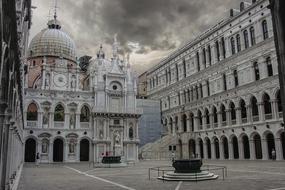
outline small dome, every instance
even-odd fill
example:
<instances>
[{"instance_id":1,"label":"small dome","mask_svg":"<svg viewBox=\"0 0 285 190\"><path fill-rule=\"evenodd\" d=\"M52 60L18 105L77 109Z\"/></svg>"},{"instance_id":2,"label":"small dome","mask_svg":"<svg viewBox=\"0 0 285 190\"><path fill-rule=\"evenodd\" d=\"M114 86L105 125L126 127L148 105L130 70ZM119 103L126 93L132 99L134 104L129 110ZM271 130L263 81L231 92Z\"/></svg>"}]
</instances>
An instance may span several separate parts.
<instances>
[{"instance_id":1,"label":"small dome","mask_svg":"<svg viewBox=\"0 0 285 190\"><path fill-rule=\"evenodd\" d=\"M76 49L74 41L69 37L69 35L64 32L59 29L61 29L60 22L56 20L52 20L48 22L48 28L44 29L33 38L29 46L28 57L30 58L37 57L50 56L61 57L72 61L76 61Z\"/></svg>"}]
</instances>

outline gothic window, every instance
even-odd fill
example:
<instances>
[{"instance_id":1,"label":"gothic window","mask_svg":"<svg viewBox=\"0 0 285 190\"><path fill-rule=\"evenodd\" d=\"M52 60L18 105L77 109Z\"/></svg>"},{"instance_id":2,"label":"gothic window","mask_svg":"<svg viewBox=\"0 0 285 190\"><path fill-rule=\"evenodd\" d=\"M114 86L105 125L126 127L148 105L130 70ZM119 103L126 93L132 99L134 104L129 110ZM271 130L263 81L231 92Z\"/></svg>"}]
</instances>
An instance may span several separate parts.
<instances>
[{"instance_id":1,"label":"gothic window","mask_svg":"<svg viewBox=\"0 0 285 190\"><path fill-rule=\"evenodd\" d=\"M221 108L222 120L224 123L226 120L226 115L225 106L222 104Z\"/></svg>"},{"instance_id":2,"label":"gothic window","mask_svg":"<svg viewBox=\"0 0 285 190\"><path fill-rule=\"evenodd\" d=\"M209 125L210 123L210 118L208 109L206 107L205 114L206 120L206 124Z\"/></svg>"},{"instance_id":3,"label":"gothic window","mask_svg":"<svg viewBox=\"0 0 285 190\"><path fill-rule=\"evenodd\" d=\"M254 97L252 97L251 100L252 114L252 116L258 116L258 110L257 99Z\"/></svg>"},{"instance_id":4,"label":"gothic window","mask_svg":"<svg viewBox=\"0 0 285 190\"><path fill-rule=\"evenodd\" d=\"M236 36L237 48L237 52L240 52L241 50L241 43L240 36L238 33Z\"/></svg>"},{"instance_id":5,"label":"gothic window","mask_svg":"<svg viewBox=\"0 0 285 190\"><path fill-rule=\"evenodd\" d=\"M224 37L221 38L222 50L223 54L223 58L226 58L226 53L225 42Z\"/></svg>"},{"instance_id":6,"label":"gothic window","mask_svg":"<svg viewBox=\"0 0 285 190\"><path fill-rule=\"evenodd\" d=\"M231 47L232 55L234 55L236 53L235 48L235 40L233 36L230 41L231 41Z\"/></svg>"},{"instance_id":7,"label":"gothic window","mask_svg":"<svg viewBox=\"0 0 285 190\"><path fill-rule=\"evenodd\" d=\"M80 118L80 122L89 122L90 118L90 112L89 108L85 105L84 105L81 110Z\"/></svg>"},{"instance_id":8,"label":"gothic window","mask_svg":"<svg viewBox=\"0 0 285 190\"><path fill-rule=\"evenodd\" d=\"M197 65L197 70L200 71L200 63L199 52L196 53Z\"/></svg>"},{"instance_id":9,"label":"gothic window","mask_svg":"<svg viewBox=\"0 0 285 190\"><path fill-rule=\"evenodd\" d=\"M245 101L242 99L241 99L240 103L241 113L241 117L242 119L246 119L247 117L247 113Z\"/></svg>"},{"instance_id":10,"label":"gothic window","mask_svg":"<svg viewBox=\"0 0 285 190\"><path fill-rule=\"evenodd\" d=\"M268 30L267 22L265 19L262 23L262 27L263 35L264 40L268 38L269 37Z\"/></svg>"},{"instance_id":11,"label":"gothic window","mask_svg":"<svg viewBox=\"0 0 285 190\"><path fill-rule=\"evenodd\" d=\"M223 87L224 89L222 90L226 91L227 89L227 83L226 78L226 74L223 74Z\"/></svg>"},{"instance_id":12,"label":"gothic window","mask_svg":"<svg viewBox=\"0 0 285 190\"><path fill-rule=\"evenodd\" d=\"M265 93L263 96L264 111L265 114L271 114L272 112L271 104L269 95Z\"/></svg>"},{"instance_id":13,"label":"gothic window","mask_svg":"<svg viewBox=\"0 0 285 190\"><path fill-rule=\"evenodd\" d=\"M246 29L243 33L244 37L245 48L246 50L249 46L249 41L248 32Z\"/></svg>"},{"instance_id":14,"label":"gothic window","mask_svg":"<svg viewBox=\"0 0 285 190\"><path fill-rule=\"evenodd\" d=\"M231 116L231 120L236 120L236 115L235 106L233 102L231 102L229 107L230 107Z\"/></svg>"},{"instance_id":15,"label":"gothic window","mask_svg":"<svg viewBox=\"0 0 285 190\"><path fill-rule=\"evenodd\" d=\"M200 99L199 98L198 86L196 84L195 88L196 96L196 100Z\"/></svg>"},{"instance_id":16,"label":"gothic window","mask_svg":"<svg viewBox=\"0 0 285 190\"><path fill-rule=\"evenodd\" d=\"M183 70L184 78L186 78L186 62L187 61L183 60Z\"/></svg>"},{"instance_id":17,"label":"gothic window","mask_svg":"<svg viewBox=\"0 0 285 190\"><path fill-rule=\"evenodd\" d=\"M255 78L256 80L260 80L260 76L259 69L257 62L254 62L253 66L254 68Z\"/></svg>"},{"instance_id":18,"label":"gothic window","mask_svg":"<svg viewBox=\"0 0 285 190\"><path fill-rule=\"evenodd\" d=\"M202 84L199 84L199 86L201 98L203 98L203 89Z\"/></svg>"},{"instance_id":19,"label":"gothic window","mask_svg":"<svg viewBox=\"0 0 285 190\"><path fill-rule=\"evenodd\" d=\"M134 131L132 125L129 129L129 138L132 139L134 138Z\"/></svg>"},{"instance_id":20,"label":"gothic window","mask_svg":"<svg viewBox=\"0 0 285 190\"><path fill-rule=\"evenodd\" d=\"M206 51L204 47L203 50L203 61L205 69L206 67L206 60L207 62L206 57Z\"/></svg>"},{"instance_id":21,"label":"gothic window","mask_svg":"<svg viewBox=\"0 0 285 190\"><path fill-rule=\"evenodd\" d=\"M199 129L200 129L204 128L201 126L203 126L202 115L200 110L198 110L197 116L199 124L198 123Z\"/></svg>"},{"instance_id":22,"label":"gothic window","mask_svg":"<svg viewBox=\"0 0 285 190\"><path fill-rule=\"evenodd\" d=\"M254 45L256 44L255 35L255 30L253 26L251 27L250 28L250 32L251 44Z\"/></svg>"},{"instance_id":23,"label":"gothic window","mask_svg":"<svg viewBox=\"0 0 285 190\"><path fill-rule=\"evenodd\" d=\"M234 82L236 88L239 84L238 75L237 70L234 70L233 72L234 78Z\"/></svg>"},{"instance_id":24,"label":"gothic window","mask_svg":"<svg viewBox=\"0 0 285 190\"><path fill-rule=\"evenodd\" d=\"M207 92L208 94L206 95L210 96L210 89L209 80L206 81L207 88Z\"/></svg>"},{"instance_id":25,"label":"gothic window","mask_svg":"<svg viewBox=\"0 0 285 190\"><path fill-rule=\"evenodd\" d=\"M211 55L211 46L209 44L208 48L209 62L210 67L211 65L212 58Z\"/></svg>"},{"instance_id":26,"label":"gothic window","mask_svg":"<svg viewBox=\"0 0 285 190\"><path fill-rule=\"evenodd\" d=\"M283 108L282 110L281 98L280 94L280 90L278 90L276 97L277 98L278 108L278 112L282 112Z\"/></svg>"},{"instance_id":27,"label":"gothic window","mask_svg":"<svg viewBox=\"0 0 285 190\"><path fill-rule=\"evenodd\" d=\"M215 106L213 108L213 113L214 123L218 123L218 119L217 110Z\"/></svg>"},{"instance_id":28,"label":"gothic window","mask_svg":"<svg viewBox=\"0 0 285 190\"><path fill-rule=\"evenodd\" d=\"M55 107L54 116L54 121L64 121L64 109L62 105L60 104L59 104Z\"/></svg>"},{"instance_id":29,"label":"gothic window","mask_svg":"<svg viewBox=\"0 0 285 190\"><path fill-rule=\"evenodd\" d=\"M268 76L270 76L268 77L273 76L273 70L272 66L271 59L269 56L267 59L266 57L266 61Z\"/></svg>"},{"instance_id":30,"label":"gothic window","mask_svg":"<svg viewBox=\"0 0 285 190\"><path fill-rule=\"evenodd\" d=\"M35 103L31 103L28 107L27 112L27 120L30 121L37 121L38 114L37 109L37 107Z\"/></svg>"},{"instance_id":31,"label":"gothic window","mask_svg":"<svg viewBox=\"0 0 285 190\"><path fill-rule=\"evenodd\" d=\"M217 60L220 61L220 52L219 43L217 40L215 43L216 48L216 52Z\"/></svg>"}]
</instances>

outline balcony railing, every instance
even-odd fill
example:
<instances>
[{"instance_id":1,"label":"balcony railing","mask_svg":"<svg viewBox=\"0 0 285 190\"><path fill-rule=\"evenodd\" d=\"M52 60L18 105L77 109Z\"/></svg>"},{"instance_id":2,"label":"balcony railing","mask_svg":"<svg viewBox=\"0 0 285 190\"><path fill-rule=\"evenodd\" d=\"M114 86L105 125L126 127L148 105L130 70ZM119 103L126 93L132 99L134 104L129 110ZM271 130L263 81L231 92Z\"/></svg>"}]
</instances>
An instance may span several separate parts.
<instances>
[{"instance_id":1,"label":"balcony railing","mask_svg":"<svg viewBox=\"0 0 285 190\"><path fill-rule=\"evenodd\" d=\"M236 125L236 120L231 120L231 124L234 125Z\"/></svg>"},{"instance_id":2,"label":"balcony railing","mask_svg":"<svg viewBox=\"0 0 285 190\"><path fill-rule=\"evenodd\" d=\"M218 128L218 123L214 123L214 128Z\"/></svg>"},{"instance_id":3,"label":"balcony railing","mask_svg":"<svg viewBox=\"0 0 285 190\"><path fill-rule=\"evenodd\" d=\"M27 121L27 127L34 128L38 127L37 126L37 121Z\"/></svg>"},{"instance_id":4,"label":"balcony railing","mask_svg":"<svg viewBox=\"0 0 285 190\"><path fill-rule=\"evenodd\" d=\"M54 124L54 128L64 128L64 121L60 122L55 121Z\"/></svg>"},{"instance_id":5,"label":"balcony railing","mask_svg":"<svg viewBox=\"0 0 285 190\"><path fill-rule=\"evenodd\" d=\"M265 114L265 120L269 120L272 119L272 113L268 113L270 114Z\"/></svg>"},{"instance_id":6,"label":"balcony railing","mask_svg":"<svg viewBox=\"0 0 285 190\"><path fill-rule=\"evenodd\" d=\"M89 122L80 122L80 128L89 128L90 124Z\"/></svg>"},{"instance_id":7,"label":"balcony railing","mask_svg":"<svg viewBox=\"0 0 285 190\"><path fill-rule=\"evenodd\" d=\"M242 118L242 123L247 123L247 118Z\"/></svg>"},{"instance_id":8,"label":"balcony railing","mask_svg":"<svg viewBox=\"0 0 285 190\"><path fill-rule=\"evenodd\" d=\"M212 127L211 126L210 124L206 124L206 128L208 129Z\"/></svg>"},{"instance_id":9,"label":"balcony railing","mask_svg":"<svg viewBox=\"0 0 285 190\"><path fill-rule=\"evenodd\" d=\"M279 112L279 118L282 118L283 116L283 112Z\"/></svg>"},{"instance_id":10,"label":"balcony railing","mask_svg":"<svg viewBox=\"0 0 285 190\"><path fill-rule=\"evenodd\" d=\"M223 121L222 124L222 126L227 126L227 122L225 121Z\"/></svg>"},{"instance_id":11,"label":"balcony railing","mask_svg":"<svg viewBox=\"0 0 285 190\"><path fill-rule=\"evenodd\" d=\"M255 122L259 121L259 115L255 115L257 116L253 116L253 122Z\"/></svg>"}]
</instances>

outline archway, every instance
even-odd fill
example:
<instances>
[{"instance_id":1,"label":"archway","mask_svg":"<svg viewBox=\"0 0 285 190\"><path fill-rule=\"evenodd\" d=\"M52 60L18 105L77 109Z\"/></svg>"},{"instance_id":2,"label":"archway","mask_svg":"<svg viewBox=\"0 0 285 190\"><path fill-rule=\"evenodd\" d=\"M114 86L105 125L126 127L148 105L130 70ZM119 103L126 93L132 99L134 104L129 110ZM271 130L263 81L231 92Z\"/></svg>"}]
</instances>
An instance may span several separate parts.
<instances>
[{"instance_id":1,"label":"archway","mask_svg":"<svg viewBox=\"0 0 285 190\"><path fill-rule=\"evenodd\" d=\"M196 147L195 141L196 140L190 139L189 142L189 158L195 158L196 156L196 152L195 145Z\"/></svg>"},{"instance_id":2,"label":"archway","mask_svg":"<svg viewBox=\"0 0 285 190\"><path fill-rule=\"evenodd\" d=\"M34 139L30 138L26 140L25 147L25 162L35 162L36 154L36 141Z\"/></svg>"},{"instance_id":3,"label":"archway","mask_svg":"<svg viewBox=\"0 0 285 190\"><path fill-rule=\"evenodd\" d=\"M56 162L62 162L63 160L63 141L60 139L56 139L53 144L53 161Z\"/></svg>"},{"instance_id":4,"label":"archway","mask_svg":"<svg viewBox=\"0 0 285 190\"><path fill-rule=\"evenodd\" d=\"M256 159L262 159L262 151L261 138L259 134L255 134L253 138L255 150L255 153Z\"/></svg>"},{"instance_id":5,"label":"archway","mask_svg":"<svg viewBox=\"0 0 285 190\"><path fill-rule=\"evenodd\" d=\"M206 140L207 149L208 159L211 159L211 143L209 139L209 138L204 139Z\"/></svg>"},{"instance_id":6,"label":"archway","mask_svg":"<svg viewBox=\"0 0 285 190\"><path fill-rule=\"evenodd\" d=\"M216 138L214 138L215 152L216 159L219 159L220 157L219 143L219 140Z\"/></svg>"},{"instance_id":7,"label":"archway","mask_svg":"<svg viewBox=\"0 0 285 190\"><path fill-rule=\"evenodd\" d=\"M223 137L222 140L223 146L223 150L224 158L227 159L229 158L228 141L229 140L225 137Z\"/></svg>"},{"instance_id":8,"label":"archway","mask_svg":"<svg viewBox=\"0 0 285 190\"><path fill-rule=\"evenodd\" d=\"M202 139L199 140L200 154L200 158L204 158L204 148L203 150L204 146L203 148L203 143Z\"/></svg>"},{"instance_id":9,"label":"archway","mask_svg":"<svg viewBox=\"0 0 285 190\"><path fill-rule=\"evenodd\" d=\"M244 155L244 159L250 159L250 151L249 140L247 135L245 135L242 137L243 149Z\"/></svg>"},{"instance_id":10,"label":"archway","mask_svg":"<svg viewBox=\"0 0 285 190\"><path fill-rule=\"evenodd\" d=\"M233 153L233 155L234 159L239 159L239 152L238 141L236 136L233 136L232 139Z\"/></svg>"},{"instance_id":11,"label":"archway","mask_svg":"<svg viewBox=\"0 0 285 190\"><path fill-rule=\"evenodd\" d=\"M267 145L268 149L268 158L271 159L272 159L272 152L273 148L275 151L275 146L274 137L272 133L268 133L266 136Z\"/></svg>"},{"instance_id":12,"label":"archway","mask_svg":"<svg viewBox=\"0 0 285 190\"><path fill-rule=\"evenodd\" d=\"M82 139L80 142L80 161L89 161L89 141L86 139Z\"/></svg>"},{"instance_id":13,"label":"archway","mask_svg":"<svg viewBox=\"0 0 285 190\"><path fill-rule=\"evenodd\" d=\"M283 159L285 159L285 132L283 132L280 134L281 148L282 146Z\"/></svg>"}]
</instances>

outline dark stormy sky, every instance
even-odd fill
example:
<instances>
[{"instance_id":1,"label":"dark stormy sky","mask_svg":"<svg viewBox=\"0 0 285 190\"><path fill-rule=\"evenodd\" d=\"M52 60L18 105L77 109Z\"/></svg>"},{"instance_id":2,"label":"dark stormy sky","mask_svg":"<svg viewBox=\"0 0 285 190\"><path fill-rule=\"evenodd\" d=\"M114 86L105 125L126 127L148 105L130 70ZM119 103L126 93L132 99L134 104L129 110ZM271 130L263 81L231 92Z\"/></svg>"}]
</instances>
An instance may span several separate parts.
<instances>
[{"instance_id":1,"label":"dark stormy sky","mask_svg":"<svg viewBox=\"0 0 285 190\"><path fill-rule=\"evenodd\" d=\"M116 33L121 46L121 54L130 53L131 64L135 70L139 73L156 64L164 57L177 48L193 38L225 17L229 15L229 8L239 8L239 3L243 0L57 0L58 7L57 11L58 19L62 22L63 28L75 41L77 48L77 52L78 56L87 55L95 56L101 43L109 58L111 55L111 46L113 37ZM50 14L52 17L54 10L54 0L33 0L33 5L38 8L33 10L33 23L30 38L45 27Z\"/></svg>"}]
</instances>

